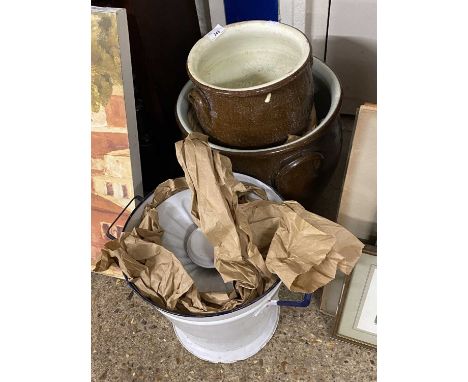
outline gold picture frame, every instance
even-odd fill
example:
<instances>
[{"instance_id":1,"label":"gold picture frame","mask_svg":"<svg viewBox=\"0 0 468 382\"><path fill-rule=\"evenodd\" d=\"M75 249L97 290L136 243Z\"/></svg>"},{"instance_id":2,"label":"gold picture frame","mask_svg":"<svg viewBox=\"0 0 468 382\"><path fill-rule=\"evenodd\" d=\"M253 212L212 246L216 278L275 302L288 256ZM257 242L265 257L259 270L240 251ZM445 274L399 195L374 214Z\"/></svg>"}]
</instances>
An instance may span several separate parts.
<instances>
[{"instance_id":1,"label":"gold picture frame","mask_svg":"<svg viewBox=\"0 0 468 382\"><path fill-rule=\"evenodd\" d=\"M352 273L345 278L339 303L338 309L332 334L337 339L373 349L377 349L377 317L375 296L377 272L377 247L366 245L363 250L363 254ZM369 324L369 316L375 314L375 322Z\"/></svg>"}]
</instances>

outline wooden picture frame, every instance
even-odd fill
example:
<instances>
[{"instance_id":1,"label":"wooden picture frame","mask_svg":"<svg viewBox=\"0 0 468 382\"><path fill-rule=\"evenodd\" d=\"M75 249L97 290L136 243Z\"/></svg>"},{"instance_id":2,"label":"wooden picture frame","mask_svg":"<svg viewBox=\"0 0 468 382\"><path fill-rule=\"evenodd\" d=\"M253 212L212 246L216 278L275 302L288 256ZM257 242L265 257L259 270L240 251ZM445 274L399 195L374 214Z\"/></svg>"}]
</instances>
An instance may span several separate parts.
<instances>
[{"instance_id":1,"label":"wooden picture frame","mask_svg":"<svg viewBox=\"0 0 468 382\"><path fill-rule=\"evenodd\" d=\"M337 339L373 349L377 349L377 321L376 304L375 297L377 277L377 247L366 245L363 251L363 254L352 273L345 278L339 303L338 309L332 334ZM375 322L369 325L369 314L375 314ZM363 328L373 328L368 331ZM371 332L375 329L375 333Z\"/></svg>"}]
</instances>

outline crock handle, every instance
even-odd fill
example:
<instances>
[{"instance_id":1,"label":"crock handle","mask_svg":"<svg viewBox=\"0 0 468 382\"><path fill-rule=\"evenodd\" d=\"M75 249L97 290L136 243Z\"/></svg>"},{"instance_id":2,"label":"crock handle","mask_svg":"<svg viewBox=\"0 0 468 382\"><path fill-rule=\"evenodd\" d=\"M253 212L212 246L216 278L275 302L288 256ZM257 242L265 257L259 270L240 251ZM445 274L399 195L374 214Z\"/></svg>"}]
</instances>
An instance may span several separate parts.
<instances>
[{"instance_id":1,"label":"crock handle","mask_svg":"<svg viewBox=\"0 0 468 382\"><path fill-rule=\"evenodd\" d=\"M208 101L204 95L197 89L193 88L188 94L188 99L195 111L199 122L202 128L208 133L211 131L211 124L212 124L210 112L210 105Z\"/></svg>"},{"instance_id":2,"label":"crock handle","mask_svg":"<svg viewBox=\"0 0 468 382\"><path fill-rule=\"evenodd\" d=\"M143 201L143 197L139 196L140 195L135 195L128 203L119 214L108 228L106 232L106 236L111 240L115 240L116 238L110 232L111 228L115 225L118 220L130 205L133 201L137 200L141 203Z\"/></svg>"}]
</instances>

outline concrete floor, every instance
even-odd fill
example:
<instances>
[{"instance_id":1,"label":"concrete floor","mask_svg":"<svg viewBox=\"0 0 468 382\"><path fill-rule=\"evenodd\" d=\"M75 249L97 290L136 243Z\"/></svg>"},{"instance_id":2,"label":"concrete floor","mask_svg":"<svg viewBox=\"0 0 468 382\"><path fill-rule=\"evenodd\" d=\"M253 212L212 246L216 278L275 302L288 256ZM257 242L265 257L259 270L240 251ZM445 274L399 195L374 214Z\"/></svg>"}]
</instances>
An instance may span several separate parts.
<instances>
[{"instance_id":1,"label":"concrete floor","mask_svg":"<svg viewBox=\"0 0 468 382\"><path fill-rule=\"evenodd\" d=\"M314 301L308 308L281 308L280 321L275 335L260 352L247 360L231 364L214 364L198 359L180 345L169 322L152 307L132 292L123 280L115 279L102 275L92 274L92 381L310 381L363 382L376 380L376 350L370 350L334 339L330 334L335 318L319 313L318 302ZM279 296L286 297L291 293L283 288Z\"/></svg>"},{"instance_id":2,"label":"concrete floor","mask_svg":"<svg viewBox=\"0 0 468 382\"><path fill-rule=\"evenodd\" d=\"M307 308L282 308L278 327L274 336L260 352L247 360L232 364L213 364L196 358L180 345L169 322L151 306L132 293L124 281L92 273L92 381L280 381L305 381L364 382L376 380L376 351L339 341L331 337L334 318L320 313L317 300ZM343 117L343 148L337 169L325 193L324 212L332 214L336 208L341 190L352 131L354 126L352 117ZM292 293L283 287L279 297L286 297Z\"/></svg>"}]
</instances>

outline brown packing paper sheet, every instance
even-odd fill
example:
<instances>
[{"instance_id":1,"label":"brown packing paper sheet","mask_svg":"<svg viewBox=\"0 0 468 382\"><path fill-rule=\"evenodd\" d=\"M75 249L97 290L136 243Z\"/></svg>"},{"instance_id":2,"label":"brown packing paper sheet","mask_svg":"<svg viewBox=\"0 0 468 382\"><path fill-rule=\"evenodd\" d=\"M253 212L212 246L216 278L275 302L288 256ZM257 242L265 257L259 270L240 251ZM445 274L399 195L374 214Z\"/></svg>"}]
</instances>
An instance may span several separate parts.
<instances>
[{"instance_id":1,"label":"brown packing paper sheet","mask_svg":"<svg viewBox=\"0 0 468 382\"><path fill-rule=\"evenodd\" d=\"M255 246L249 245L251 233L249 229L241 229L236 212L238 207L238 194L247 192L247 187L233 177L230 159L209 148L206 136L198 133L194 133L182 141L176 143L176 152L178 160L184 171L187 182L192 192L192 215L195 222L208 238L214 248L215 267L219 272L225 282L236 281L235 288L238 294L245 303L262 294L265 289L273 283L274 279L273 275L269 272L259 251Z\"/></svg>"},{"instance_id":2,"label":"brown packing paper sheet","mask_svg":"<svg viewBox=\"0 0 468 382\"><path fill-rule=\"evenodd\" d=\"M197 314L228 310L251 301L265 292L279 277L291 291L309 293L326 284L334 278L337 269L349 274L359 258L363 247L362 243L344 228L324 218L305 210L299 203L292 201L281 203L267 201L264 191L237 181L233 175L230 159L209 148L207 137L200 133L192 133L184 140L176 143L177 157L186 177L166 181L156 188L152 202L146 206L139 226L117 239L106 244L95 270L103 271L113 264L117 264L141 293L163 308ZM233 281L234 291L230 293L199 293L193 281L175 255L160 245L163 232L158 223L157 206L175 193L188 187L192 193L192 217L194 222L204 233L214 248L215 266L225 282ZM257 200L246 197L252 191L261 197Z\"/></svg>"}]
</instances>

